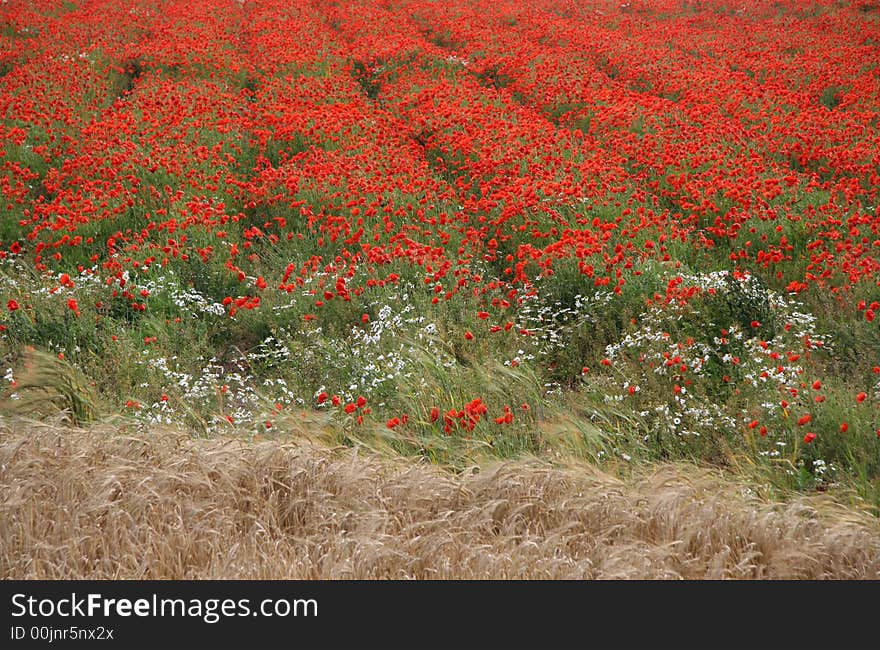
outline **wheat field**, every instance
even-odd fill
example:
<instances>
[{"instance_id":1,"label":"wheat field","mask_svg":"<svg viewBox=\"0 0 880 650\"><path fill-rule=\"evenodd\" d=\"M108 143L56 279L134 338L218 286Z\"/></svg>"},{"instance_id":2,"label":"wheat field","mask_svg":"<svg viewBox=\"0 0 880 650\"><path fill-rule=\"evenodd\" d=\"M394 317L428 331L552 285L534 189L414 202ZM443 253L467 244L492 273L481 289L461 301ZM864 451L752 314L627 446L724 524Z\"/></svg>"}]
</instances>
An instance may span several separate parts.
<instances>
[{"instance_id":1,"label":"wheat field","mask_svg":"<svg viewBox=\"0 0 880 650\"><path fill-rule=\"evenodd\" d=\"M130 436L108 426L83 430L17 420L0 428L0 577L7 579L865 579L880 578L880 523L877 518L818 495L778 503L715 471L670 464L621 480L580 462L554 466L537 460L488 464L457 474L413 460L393 459L355 448L331 448L310 442L197 439L178 432Z\"/></svg>"}]
</instances>

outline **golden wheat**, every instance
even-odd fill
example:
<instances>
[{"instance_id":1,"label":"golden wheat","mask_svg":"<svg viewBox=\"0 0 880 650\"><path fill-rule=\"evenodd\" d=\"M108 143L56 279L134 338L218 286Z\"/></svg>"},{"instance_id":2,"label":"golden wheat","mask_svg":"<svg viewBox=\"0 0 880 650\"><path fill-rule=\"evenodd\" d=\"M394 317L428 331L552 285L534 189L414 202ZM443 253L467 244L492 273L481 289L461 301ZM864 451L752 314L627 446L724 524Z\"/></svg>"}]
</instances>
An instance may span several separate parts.
<instances>
[{"instance_id":1,"label":"golden wheat","mask_svg":"<svg viewBox=\"0 0 880 650\"><path fill-rule=\"evenodd\" d=\"M129 436L109 427L82 430L18 421L0 427L0 577L8 579L193 579L216 578L288 579L583 578L624 579L689 578L880 578L880 525L874 517L817 496L776 504L752 493L746 485L694 467L667 465L622 482L584 463L556 468L542 462L517 461L477 467L458 475L410 460L391 459L351 448L332 449L311 443L199 439L171 432Z\"/></svg>"}]
</instances>

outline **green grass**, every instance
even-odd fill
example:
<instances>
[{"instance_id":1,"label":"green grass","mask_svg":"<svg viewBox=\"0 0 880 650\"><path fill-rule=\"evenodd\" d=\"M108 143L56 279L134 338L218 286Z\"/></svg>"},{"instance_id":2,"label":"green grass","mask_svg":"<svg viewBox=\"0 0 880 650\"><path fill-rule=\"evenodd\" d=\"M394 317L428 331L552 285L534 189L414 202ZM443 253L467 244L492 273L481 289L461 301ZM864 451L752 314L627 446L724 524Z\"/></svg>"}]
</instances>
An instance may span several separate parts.
<instances>
[{"instance_id":1,"label":"green grass","mask_svg":"<svg viewBox=\"0 0 880 650\"><path fill-rule=\"evenodd\" d=\"M873 365L845 353L847 342L870 343L870 330L857 324L813 318L787 331L783 325L809 310L780 298L756 278L748 285L718 275L716 295L706 293L684 305L645 305L644 296L663 291L669 278L689 271L651 263L636 270L619 295L588 283L575 267L561 263L538 286L537 297L504 310L490 306L488 297L462 295L432 305L433 291L419 283L419 273L401 265L399 282L369 289L349 301L331 300L311 322L303 318L316 307L300 290L290 293L266 290L259 309L242 309L231 319L221 302L224 296L248 292L227 282L221 268L197 261L152 269L130 279L132 290L150 286L146 312L133 311L126 300L111 298L112 287L76 276L79 317L66 306L67 292L49 293L54 283L36 273L7 271L2 300L17 299L20 309L5 315L0 358L18 383L2 392L2 409L29 410L41 417L60 411L76 423L109 413L125 413L145 422L179 422L206 435L244 424L256 433L293 410L325 411L337 443L368 443L462 469L478 457L508 458L565 453L616 466L678 459L725 467L744 465L771 478L780 489L806 491L848 489L877 506L880 457ZM764 381L757 376L777 362L757 357L759 341L769 342L769 349L803 354L796 364L785 359L787 382ZM663 369L664 354L675 350L690 367L683 373ZM471 427L459 414L477 397L486 407ZM804 334L828 341L827 349L802 350ZM800 391L786 410L778 406L792 385ZM346 414L344 405L364 395L368 405ZM340 397L339 407L315 400L321 391ZM859 385L872 396L860 405L854 400ZM814 414L808 427L795 424L802 411ZM511 321L517 326L491 334L491 326ZM753 419L770 431L766 437L748 426ZM733 335L722 345L720 323ZM738 367L724 361L725 355L742 358ZM807 429L817 435L811 444L802 442ZM509 408L512 422L495 423ZM476 317L482 308L490 311L488 320ZM531 336L519 334L520 327L532 327ZM251 271L272 272L258 264Z\"/></svg>"}]
</instances>

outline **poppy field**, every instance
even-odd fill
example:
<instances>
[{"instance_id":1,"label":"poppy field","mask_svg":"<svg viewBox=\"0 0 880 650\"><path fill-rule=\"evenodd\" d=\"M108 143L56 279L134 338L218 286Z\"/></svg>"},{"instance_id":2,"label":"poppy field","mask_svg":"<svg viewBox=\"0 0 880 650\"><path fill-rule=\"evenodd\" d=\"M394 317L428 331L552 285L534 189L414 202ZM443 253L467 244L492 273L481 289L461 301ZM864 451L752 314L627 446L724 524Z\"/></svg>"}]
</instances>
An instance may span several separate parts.
<instances>
[{"instance_id":1,"label":"poppy field","mask_svg":"<svg viewBox=\"0 0 880 650\"><path fill-rule=\"evenodd\" d=\"M603 0L354 0L0 0L0 414L67 418L74 426L116 417L135 428L183 427L200 435L281 436L304 417L338 443L383 446L459 468L477 457L574 454L615 469L643 461L688 459L715 467L754 467L781 485L808 492L845 486L880 506L880 4L863 1Z\"/></svg>"}]
</instances>

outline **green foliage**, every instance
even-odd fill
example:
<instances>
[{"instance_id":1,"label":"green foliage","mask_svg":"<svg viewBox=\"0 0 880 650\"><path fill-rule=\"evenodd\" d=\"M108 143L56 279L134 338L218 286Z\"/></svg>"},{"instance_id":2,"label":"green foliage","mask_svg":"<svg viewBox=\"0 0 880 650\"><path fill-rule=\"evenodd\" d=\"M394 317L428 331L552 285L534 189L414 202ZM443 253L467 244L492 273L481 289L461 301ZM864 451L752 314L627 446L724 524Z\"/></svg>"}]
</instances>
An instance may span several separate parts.
<instances>
[{"instance_id":1,"label":"green foliage","mask_svg":"<svg viewBox=\"0 0 880 650\"><path fill-rule=\"evenodd\" d=\"M372 100L376 100L381 92L382 84L378 74L372 70L372 66L365 62L359 60L352 63L352 75L359 85L366 96Z\"/></svg>"},{"instance_id":2,"label":"green foliage","mask_svg":"<svg viewBox=\"0 0 880 650\"><path fill-rule=\"evenodd\" d=\"M45 351L28 348L19 361L20 372L13 390L0 400L0 412L24 414L31 417L36 413L48 416L55 416L60 412L74 426L82 425L97 418L99 414L97 398L85 376L78 370L59 356Z\"/></svg>"},{"instance_id":3,"label":"green foliage","mask_svg":"<svg viewBox=\"0 0 880 650\"><path fill-rule=\"evenodd\" d=\"M836 85L830 85L824 89L819 98L819 103L829 110L833 110L837 108L841 101L841 95L848 90L844 87Z\"/></svg>"}]
</instances>

